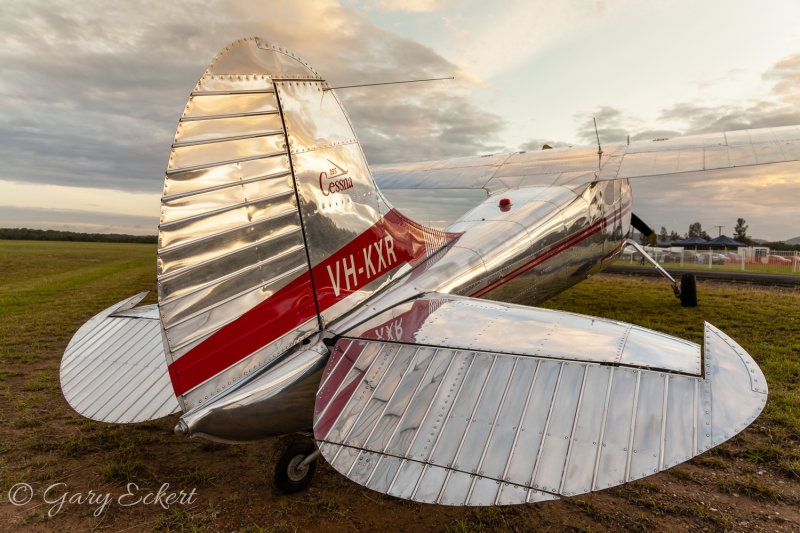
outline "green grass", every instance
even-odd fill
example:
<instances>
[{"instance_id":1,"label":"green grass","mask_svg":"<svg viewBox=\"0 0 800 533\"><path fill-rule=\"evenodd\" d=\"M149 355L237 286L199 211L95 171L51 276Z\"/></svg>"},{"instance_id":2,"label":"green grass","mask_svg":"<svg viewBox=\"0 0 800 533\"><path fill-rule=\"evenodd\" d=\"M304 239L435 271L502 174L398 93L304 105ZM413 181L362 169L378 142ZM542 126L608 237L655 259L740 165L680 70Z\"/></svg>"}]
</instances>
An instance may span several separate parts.
<instances>
[{"instance_id":1,"label":"green grass","mask_svg":"<svg viewBox=\"0 0 800 533\"><path fill-rule=\"evenodd\" d=\"M91 243L32 241L0 241L0 360L5 358L31 363L45 356L60 357L65 343L83 322L107 306L137 292L155 289L155 245L142 244Z\"/></svg>"},{"instance_id":2,"label":"green grass","mask_svg":"<svg viewBox=\"0 0 800 533\"><path fill-rule=\"evenodd\" d=\"M74 506L52 521L42 506L25 512L0 501L11 521L0 524L2 530L95 530L244 531L381 530L519 531L526 530L573 531L724 528L745 521L768 529L760 510L796 506L795 496L800 488L800 291L754 288L701 282L698 286L700 307L682 308L667 285L659 280L617 276L595 276L547 302L544 306L630 322L701 343L705 319L738 341L762 367L771 390L763 415L741 435L686 464L626 487L556 502L505 508L471 509L429 506L401 501L363 489L322 464L309 491L289 496L278 494L270 487L271 458L278 447L279 439L242 446L179 438L171 432L175 417L138 425L107 425L83 419L69 409L58 388L58 365L69 339L85 321L103 309L135 293L155 288L155 245L63 242L0 241L0 480L0 495L16 482L34 482L37 487L66 479L72 491L103 490L119 494L130 480L154 490L167 480L175 489L198 487L199 499L194 506L164 510L159 507L113 508L97 523L86 507ZM750 499L758 505L725 513L717 501Z\"/></svg>"},{"instance_id":3,"label":"green grass","mask_svg":"<svg viewBox=\"0 0 800 533\"><path fill-rule=\"evenodd\" d=\"M693 308L680 307L666 282L635 277L616 276L590 279L549 300L541 306L606 317L632 323L680 337L698 343L703 341L703 322L708 321L738 342L758 363L765 375L769 388L769 399L761 419L773 425L774 437L800 440L800 323L800 291L780 291L748 286L698 284L699 307Z\"/></svg>"}]
</instances>

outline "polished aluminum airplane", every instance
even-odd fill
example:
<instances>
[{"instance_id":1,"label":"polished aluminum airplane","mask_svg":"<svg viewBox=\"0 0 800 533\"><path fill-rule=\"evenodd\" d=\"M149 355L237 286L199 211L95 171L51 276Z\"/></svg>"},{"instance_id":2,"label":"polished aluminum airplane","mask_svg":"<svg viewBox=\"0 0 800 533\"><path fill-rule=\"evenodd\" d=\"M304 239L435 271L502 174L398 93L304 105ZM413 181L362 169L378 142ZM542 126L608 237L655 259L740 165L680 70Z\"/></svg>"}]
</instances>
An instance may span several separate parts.
<instances>
[{"instance_id":1,"label":"polished aluminum airplane","mask_svg":"<svg viewBox=\"0 0 800 533\"><path fill-rule=\"evenodd\" d=\"M157 264L158 305L137 306L143 293L107 308L83 325L68 345L61 366L61 387L70 406L89 419L117 423L140 422L180 412L176 434L236 443L300 431L313 437L290 447L278 463L276 480L280 488L293 491L308 484L320 454L342 475L373 490L409 500L450 505L499 505L542 501L608 488L670 468L731 438L757 418L767 400L767 384L757 364L734 340L706 322L703 346L628 323L514 304L537 304L613 263L627 240L631 225L631 179L800 160L800 127L743 131L603 148L552 150L369 168L341 102L323 77L290 50L255 37L233 42L214 59L191 93L172 144L161 204ZM471 193L476 205L441 229L414 222L391 205L381 190L393 191L430 220L442 219L433 210L455 196Z\"/></svg>"}]
</instances>

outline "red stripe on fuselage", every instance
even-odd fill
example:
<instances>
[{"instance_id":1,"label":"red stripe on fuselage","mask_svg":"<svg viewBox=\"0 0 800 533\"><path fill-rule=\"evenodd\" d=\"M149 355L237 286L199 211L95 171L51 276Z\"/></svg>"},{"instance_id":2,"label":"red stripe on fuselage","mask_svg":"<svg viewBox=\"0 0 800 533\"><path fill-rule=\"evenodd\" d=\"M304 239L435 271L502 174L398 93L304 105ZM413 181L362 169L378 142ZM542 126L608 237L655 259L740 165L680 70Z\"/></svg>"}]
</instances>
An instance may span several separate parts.
<instances>
[{"instance_id":1,"label":"red stripe on fuselage","mask_svg":"<svg viewBox=\"0 0 800 533\"><path fill-rule=\"evenodd\" d=\"M280 337L316 316L316 309L310 276L307 271L234 321L222 327L208 338L169 365L169 371L175 394L179 396Z\"/></svg>"},{"instance_id":2,"label":"red stripe on fuselage","mask_svg":"<svg viewBox=\"0 0 800 533\"><path fill-rule=\"evenodd\" d=\"M427 242L448 243L460 234L447 233L424 227L411 221L395 210L391 210L367 230L312 269L298 277L237 319L227 324L169 365L169 373L177 397L188 391L298 327L316 316L318 306L321 313L353 293L405 263L415 264L436 251L427 249ZM315 304L311 280L312 275L317 292Z\"/></svg>"},{"instance_id":3,"label":"red stripe on fuselage","mask_svg":"<svg viewBox=\"0 0 800 533\"><path fill-rule=\"evenodd\" d=\"M623 217L630 209L631 204L628 203L612 214L598 221L574 235L555 245L543 253L538 255L506 275L496 280L485 287L471 294L470 297L481 297L498 288L546 261L597 233L609 225L615 223Z\"/></svg>"}]
</instances>

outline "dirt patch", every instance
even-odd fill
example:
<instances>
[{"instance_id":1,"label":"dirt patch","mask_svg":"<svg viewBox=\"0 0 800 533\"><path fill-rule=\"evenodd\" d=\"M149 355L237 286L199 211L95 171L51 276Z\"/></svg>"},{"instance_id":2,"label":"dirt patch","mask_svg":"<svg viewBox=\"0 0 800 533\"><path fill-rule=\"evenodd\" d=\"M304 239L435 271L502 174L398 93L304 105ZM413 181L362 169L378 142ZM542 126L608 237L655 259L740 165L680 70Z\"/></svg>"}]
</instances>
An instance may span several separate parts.
<instances>
[{"instance_id":1,"label":"dirt patch","mask_svg":"<svg viewBox=\"0 0 800 533\"><path fill-rule=\"evenodd\" d=\"M442 507L403 501L364 489L321 463L310 489L295 495L280 494L271 484L272 467L287 438L276 438L245 445L225 445L175 436L172 432L177 416L137 425L111 425L84 420L67 406L58 387L58 370L62 352L74 330L94 312L140 289L149 273L142 273L139 280L97 285L91 297L73 312L66 302L53 301L27 314L20 310L3 316L4 353L0 364L0 531L423 531L800 531L800 457L794 395L800 376L796 366L788 366L797 341L797 297L765 289L728 287L718 283L700 284L702 316L713 322L729 320L728 328L765 369L771 389L771 406L753 425L732 440L684 464L634 483L592 494L532 505L485 508ZM550 302L551 306L641 323L644 315L671 324L662 330L677 334L686 326L689 338L697 332L682 322L697 323L700 311L681 310L663 283L599 276ZM760 302L763 323L733 322L737 308L748 302ZM24 482L35 491L29 503L14 506L8 499L24 497ZM168 494L181 495L185 498L162 507ZM774 331L785 331L773 339Z\"/></svg>"}]
</instances>

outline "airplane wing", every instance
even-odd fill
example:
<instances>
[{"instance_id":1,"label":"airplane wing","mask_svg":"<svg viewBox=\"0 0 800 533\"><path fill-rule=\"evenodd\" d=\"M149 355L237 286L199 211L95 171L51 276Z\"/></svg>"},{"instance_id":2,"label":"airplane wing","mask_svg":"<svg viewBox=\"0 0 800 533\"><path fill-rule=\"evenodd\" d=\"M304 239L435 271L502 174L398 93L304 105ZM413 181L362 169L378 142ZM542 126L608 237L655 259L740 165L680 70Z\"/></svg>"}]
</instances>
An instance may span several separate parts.
<instances>
[{"instance_id":1,"label":"airplane wing","mask_svg":"<svg viewBox=\"0 0 800 533\"><path fill-rule=\"evenodd\" d=\"M733 131L649 141L635 141L627 145L604 147L602 157L598 162L597 148L557 149L418 163L381 165L371 167L376 181L381 190L409 189L483 189L491 194L506 189L533 186L580 186L595 179L604 180L678 175L687 173L755 166L800 160L800 126L781 127Z\"/></svg>"},{"instance_id":2,"label":"airplane wing","mask_svg":"<svg viewBox=\"0 0 800 533\"><path fill-rule=\"evenodd\" d=\"M737 344L710 324L705 325L705 353L695 344L633 325L581 315L431 293L392 308L351 330L336 344L323 376L315 405L314 434L323 457L340 473L372 490L421 502L454 505L501 505L547 500L611 487L667 469L722 443L753 421L765 406L768 386L756 364Z\"/></svg>"}]
</instances>

